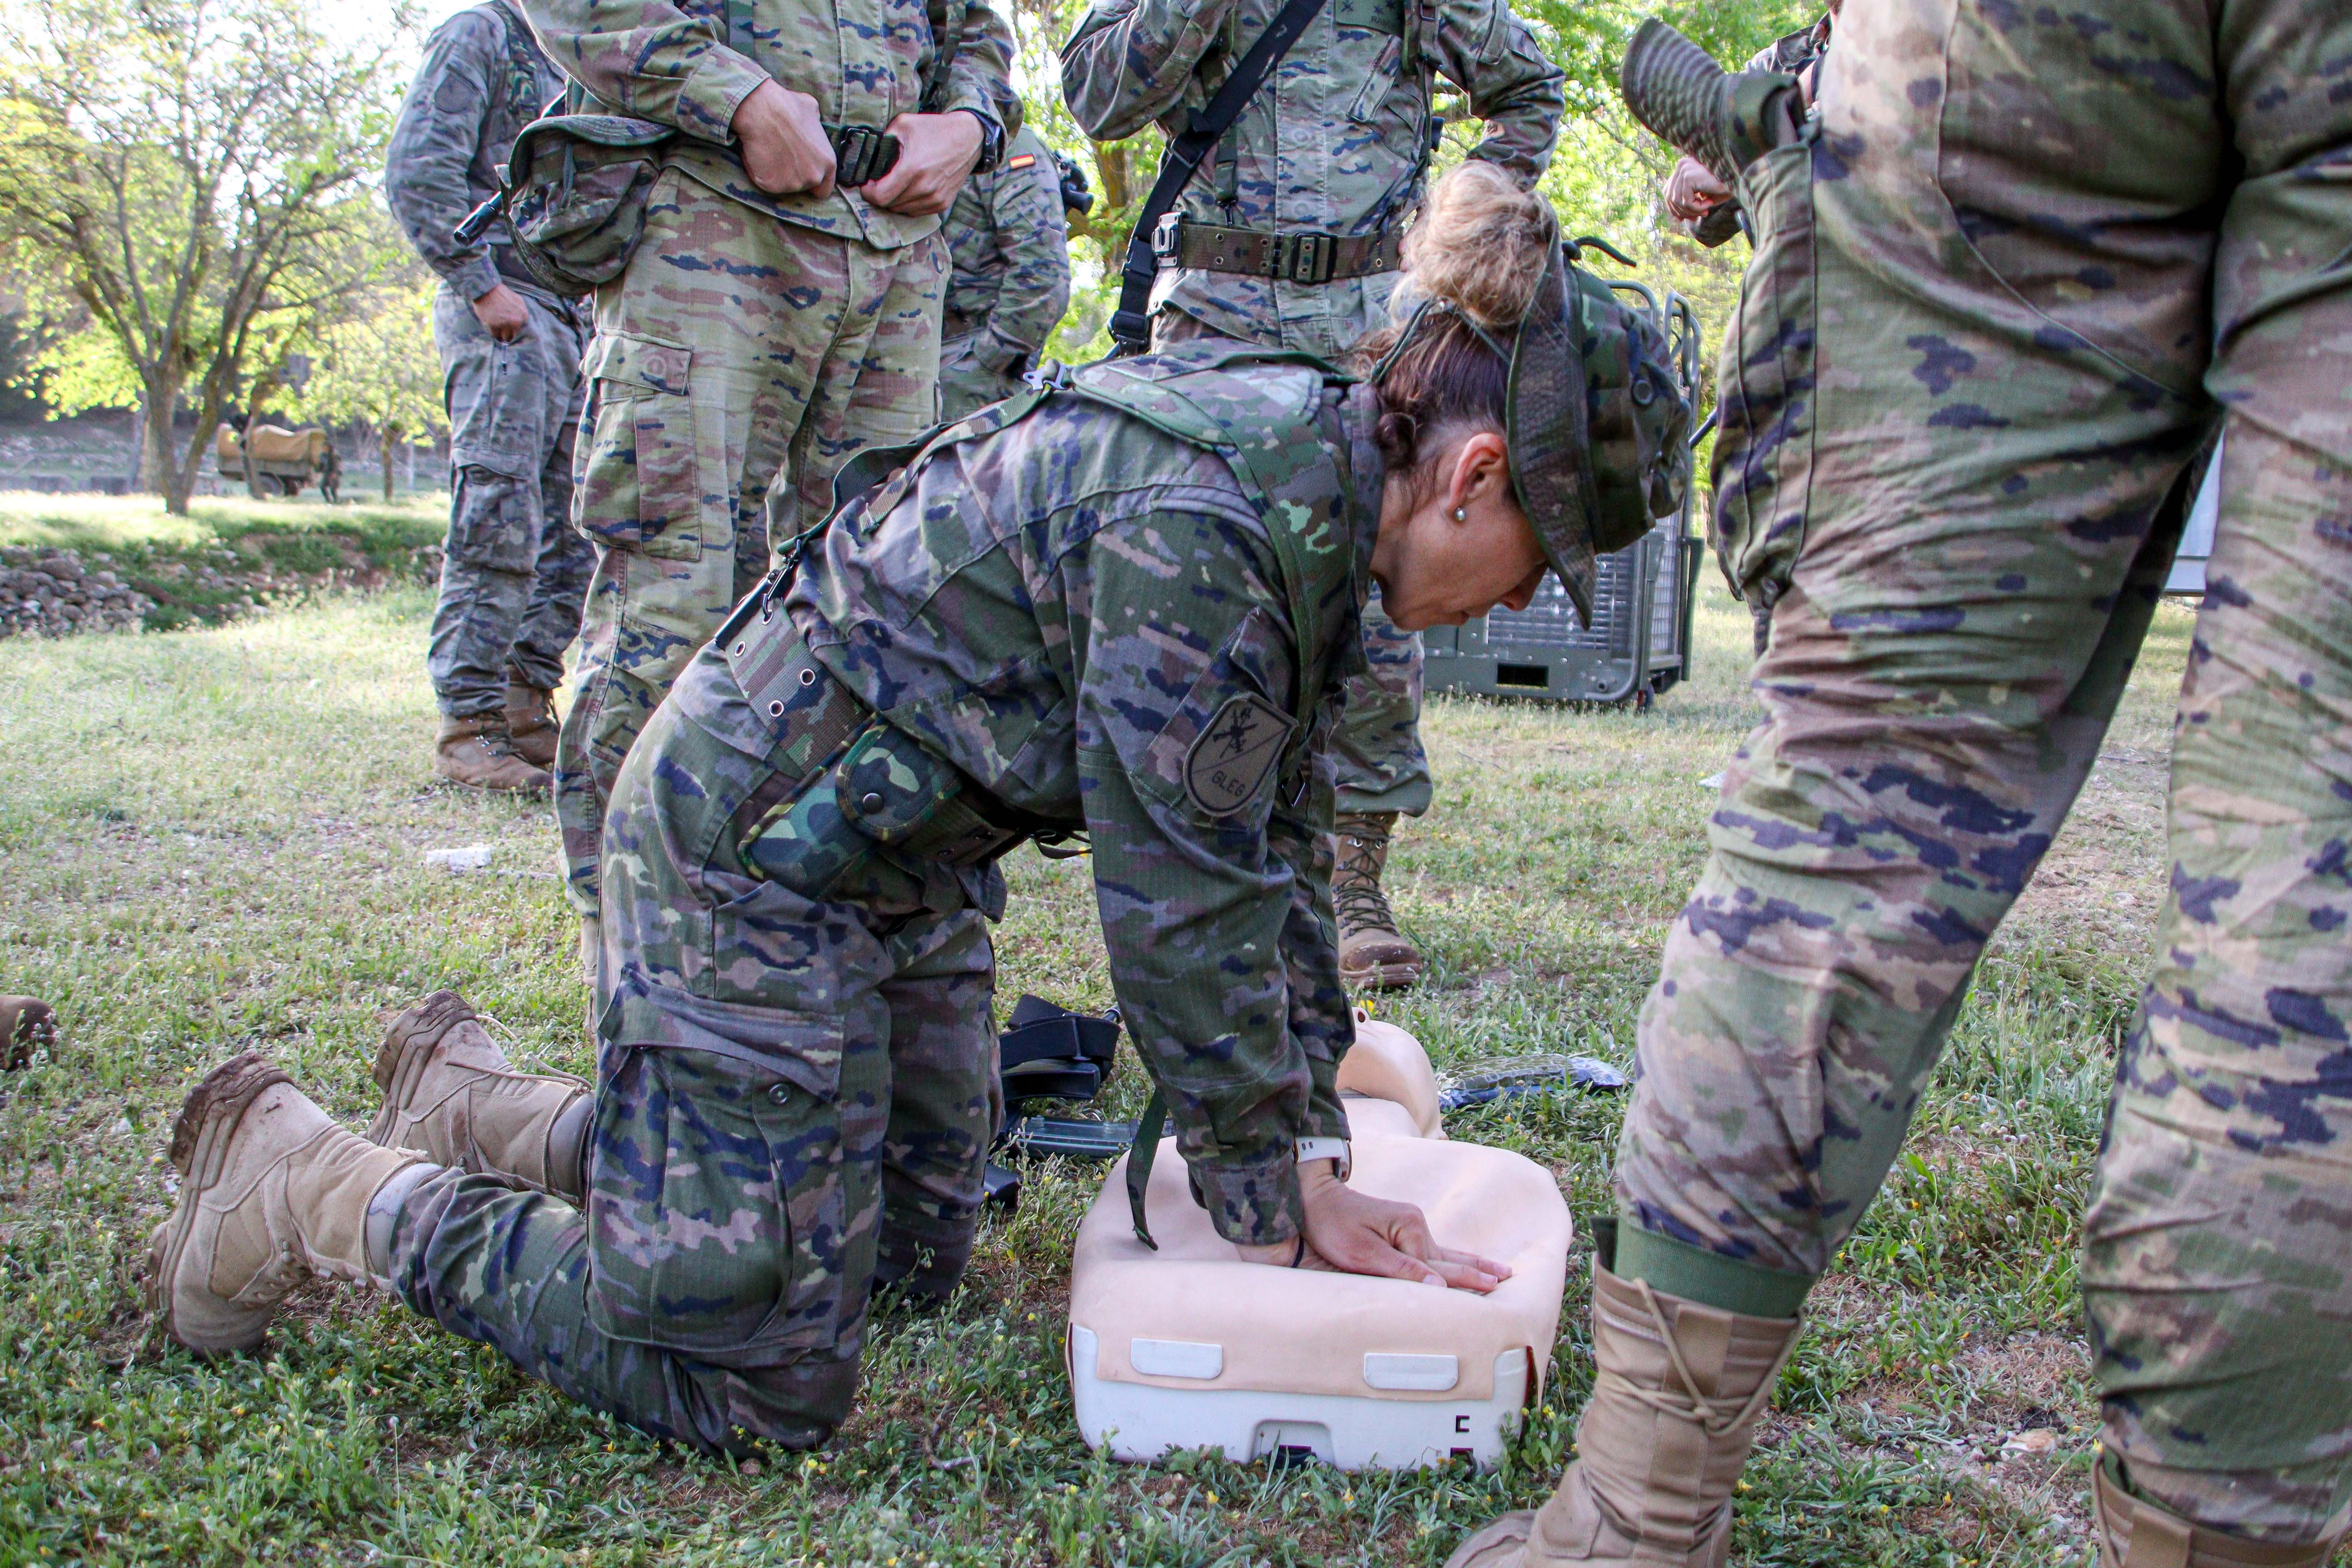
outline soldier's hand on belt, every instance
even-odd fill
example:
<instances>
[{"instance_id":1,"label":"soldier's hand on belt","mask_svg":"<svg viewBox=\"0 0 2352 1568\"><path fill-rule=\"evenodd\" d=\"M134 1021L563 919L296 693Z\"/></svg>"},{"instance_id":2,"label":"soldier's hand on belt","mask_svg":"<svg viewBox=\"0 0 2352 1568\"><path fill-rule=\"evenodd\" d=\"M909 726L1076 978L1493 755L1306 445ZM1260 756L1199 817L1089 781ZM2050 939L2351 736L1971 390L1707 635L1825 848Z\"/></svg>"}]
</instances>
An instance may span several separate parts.
<instances>
[{"instance_id":1,"label":"soldier's hand on belt","mask_svg":"<svg viewBox=\"0 0 2352 1568\"><path fill-rule=\"evenodd\" d=\"M1312 1161L1299 1166L1307 1247L1298 1266L1488 1292L1512 1275L1507 1265L1437 1245L1418 1206L1378 1199L1356 1192L1337 1176L1329 1161ZM1298 1254L1295 1240L1261 1247L1241 1247L1238 1250L1244 1260L1288 1267Z\"/></svg>"},{"instance_id":2,"label":"soldier's hand on belt","mask_svg":"<svg viewBox=\"0 0 2352 1568\"><path fill-rule=\"evenodd\" d=\"M740 143L746 173L758 188L772 195L809 194L822 199L835 190L835 159L831 142L820 121L814 98L787 89L772 79L761 83L740 103L730 124Z\"/></svg>"},{"instance_id":3,"label":"soldier's hand on belt","mask_svg":"<svg viewBox=\"0 0 2352 1568\"><path fill-rule=\"evenodd\" d=\"M528 309L521 298L503 283L499 283L472 301L471 309L483 328L497 341L503 343L513 341L529 325Z\"/></svg>"},{"instance_id":4,"label":"soldier's hand on belt","mask_svg":"<svg viewBox=\"0 0 2352 1568\"><path fill-rule=\"evenodd\" d=\"M977 162L982 144L981 123L974 115L957 109L941 114L905 113L891 121L886 131L901 143L898 158L888 173L862 187L862 195L873 206L907 216L930 216L949 209Z\"/></svg>"},{"instance_id":5,"label":"soldier's hand on belt","mask_svg":"<svg viewBox=\"0 0 2352 1568\"><path fill-rule=\"evenodd\" d=\"M1678 219L1688 221L1698 219L1728 198L1731 193L1713 173L1686 154L1677 162L1665 184L1664 197L1669 211Z\"/></svg>"}]
</instances>

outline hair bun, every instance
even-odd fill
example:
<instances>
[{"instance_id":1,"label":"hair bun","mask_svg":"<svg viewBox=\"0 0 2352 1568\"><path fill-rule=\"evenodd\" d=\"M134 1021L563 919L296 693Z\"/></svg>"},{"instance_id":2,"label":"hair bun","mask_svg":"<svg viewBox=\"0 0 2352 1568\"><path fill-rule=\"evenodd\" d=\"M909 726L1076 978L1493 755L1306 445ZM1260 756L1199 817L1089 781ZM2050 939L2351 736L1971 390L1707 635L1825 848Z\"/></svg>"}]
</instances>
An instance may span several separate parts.
<instances>
[{"instance_id":1,"label":"hair bun","mask_svg":"<svg viewBox=\"0 0 2352 1568\"><path fill-rule=\"evenodd\" d=\"M1559 221L1548 200L1492 163L1473 159L1457 166L1436 183L1422 212L1403 240L1402 259L1409 284L1492 331L1515 327L1524 314L1559 243Z\"/></svg>"}]
</instances>

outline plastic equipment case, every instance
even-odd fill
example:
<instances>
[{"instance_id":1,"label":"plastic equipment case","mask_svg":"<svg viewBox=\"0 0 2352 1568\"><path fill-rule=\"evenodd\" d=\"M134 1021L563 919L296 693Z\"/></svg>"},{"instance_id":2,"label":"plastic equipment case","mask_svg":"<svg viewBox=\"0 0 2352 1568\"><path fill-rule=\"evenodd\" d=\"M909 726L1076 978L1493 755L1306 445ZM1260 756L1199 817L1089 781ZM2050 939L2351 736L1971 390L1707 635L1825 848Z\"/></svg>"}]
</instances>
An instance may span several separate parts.
<instances>
[{"instance_id":1,"label":"plastic equipment case","mask_svg":"<svg viewBox=\"0 0 2352 1568\"><path fill-rule=\"evenodd\" d=\"M1691 484L1679 511L1630 547L1599 559L1591 627L1582 627L1558 578L1549 574L1526 611L1498 610L1457 628L1439 627L1423 632L1426 689L1549 700L1645 705L1689 673L1693 601L1704 544L1690 528L1696 485ZM1663 300L1638 281L1612 280L1610 287L1636 299L1665 335L1685 395L1695 393L1701 358L1697 321L1686 300L1670 290Z\"/></svg>"}]
</instances>

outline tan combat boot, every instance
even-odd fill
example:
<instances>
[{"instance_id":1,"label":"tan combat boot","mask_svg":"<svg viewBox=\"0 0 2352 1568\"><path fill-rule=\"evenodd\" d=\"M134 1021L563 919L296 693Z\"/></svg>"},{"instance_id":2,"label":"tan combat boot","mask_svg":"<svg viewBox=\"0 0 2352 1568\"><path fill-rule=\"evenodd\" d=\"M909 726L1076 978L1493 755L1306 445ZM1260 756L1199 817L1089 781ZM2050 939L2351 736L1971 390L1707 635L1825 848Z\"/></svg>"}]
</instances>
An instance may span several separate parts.
<instances>
[{"instance_id":1,"label":"tan combat boot","mask_svg":"<svg viewBox=\"0 0 2352 1568\"><path fill-rule=\"evenodd\" d=\"M285 1073L258 1053L245 1053L215 1068L191 1092L174 1125L170 1157L181 1178L177 1208L151 1238L147 1300L165 1332L188 1349L208 1354L251 1349L259 1342L278 1302L313 1276L383 1285L383 1260L369 1257L370 1211L380 1194L402 1196L436 1169L411 1152L378 1148L350 1133L297 1089ZM390 1203L378 1249L388 1245L397 1201Z\"/></svg>"},{"instance_id":2,"label":"tan combat boot","mask_svg":"<svg viewBox=\"0 0 2352 1568\"><path fill-rule=\"evenodd\" d=\"M2255 1543L2196 1526L2163 1507L2131 1496L2109 1473L2109 1465L2103 1462L2094 1469L2094 1499L2099 1568L2324 1568L2347 1533L2342 1521L2334 1522L2327 1539L2305 1546Z\"/></svg>"},{"instance_id":3,"label":"tan combat boot","mask_svg":"<svg viewBox=\"0 0 2352 1568\"><path fill-rule=\"evenodd\" d=\"M28 1068L34 1051L55 1046L56 1035L54 1008L42 1000L24 995L0 994L0 1071Z\"/></svg>"},{"instance_id":4,"label":"tan combat boot","mask_svg":"<svg viewBox=\"0 0 2352 1568\"><path fill-rule=\"evenodd\" d=\"M559 724L553 710L553 692L538 689L510 675L505 699L504 714L515 753L541 770L551 770L556 761Z\"/></svg>"},{"instance_id":5,"label":"tan combat boot","mask_svg":"<svg viewBox=\"0 0 2352 1568\"><path fill-rule=\"evenodd\" d=\"M1354 987L1371 990L1404 989L1417 984L1425 971L1425 956L1399 931L1381 884L1397 813L1343 814L1336 819L1333 892L1339 931L1339 964L1342 980Z\"/></svg>"},{"instance_id":6,"label":"tan combat boot","mask_svg":"<svg viewBox=\"0 0 2352 1568\"><path fill-rule=\"evenodd\" d=\"M552 784L551 773L520 755L509 733L503 712L459 718L442 719L434 763L436 773L462 785L493 792L529 793L544 792Z\"/></svg>"},{"instance_id":7,"label":"tan combat boot","mask_svg":"<svg viewBox=\"0 0 2352 1568\"><path fill-rule=\"evenodd\" d=\"M1508 1513L1465 1540L1448 1560L1447 1568L1545 1568L1564 1563L1674 1565L1677 1568L1722 1568L1728 1563L1732 1494L1781 1366L1796 1343L1803 1321L1749 1318L1656 1291L1643 1281L1622 1281L1595 1260L1591 1322L1597 1383L1577 1426L1577 1458L1540 1511Z\"/></svg>"},{"instance_id":8,"label":"tan combat boot","mask_svg":"<svg viewBox=\"0 0 2352 1568\"><path fill-rule=\"evenodd\" d=\"M438 991L396 1017L376 1058L372 1073L386 1100L364 1136L372 1144L418 1149L436 1162L469 1172L497 1173L534 1190L552 1193L578 1205L582 1196L582 1150L593 1101L586 1084L567 1075L520 1073L457 992Z\"/></svg>"}]
</instances>

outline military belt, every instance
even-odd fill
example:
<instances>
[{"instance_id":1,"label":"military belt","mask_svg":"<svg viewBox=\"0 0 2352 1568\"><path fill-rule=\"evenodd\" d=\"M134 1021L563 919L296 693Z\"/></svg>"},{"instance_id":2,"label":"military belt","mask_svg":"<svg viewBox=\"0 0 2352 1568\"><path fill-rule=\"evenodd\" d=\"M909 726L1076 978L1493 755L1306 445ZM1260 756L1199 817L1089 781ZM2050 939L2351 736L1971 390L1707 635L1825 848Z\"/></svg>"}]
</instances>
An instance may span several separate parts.
<instances>
[{"instance_id":1,"label":"military belt","mask_svg":"<svg viewBox=\"0 0 2352 1568\"><path fill-rule=\"evenodd\" d=\"M1255 229L1192 222L1171 213L1162 219L1152 242L1161 265L1313 285L1393 271L1400 266L1401 235L1393 229L1363 236L1339 237L1328 234L1276 234Z\"/></svg>"},{"instance_id":2,"label":"military belt","mask_svg":"<svg viewBox=\"0 0 2352 1568\"><path fill-rule=\"evenodd\" d=\"M897 163L901 149L898 138L866 125L827 129L836 159L835 185L845 189L864 185L887 174Z\"/></svg>"}]
</instances>

